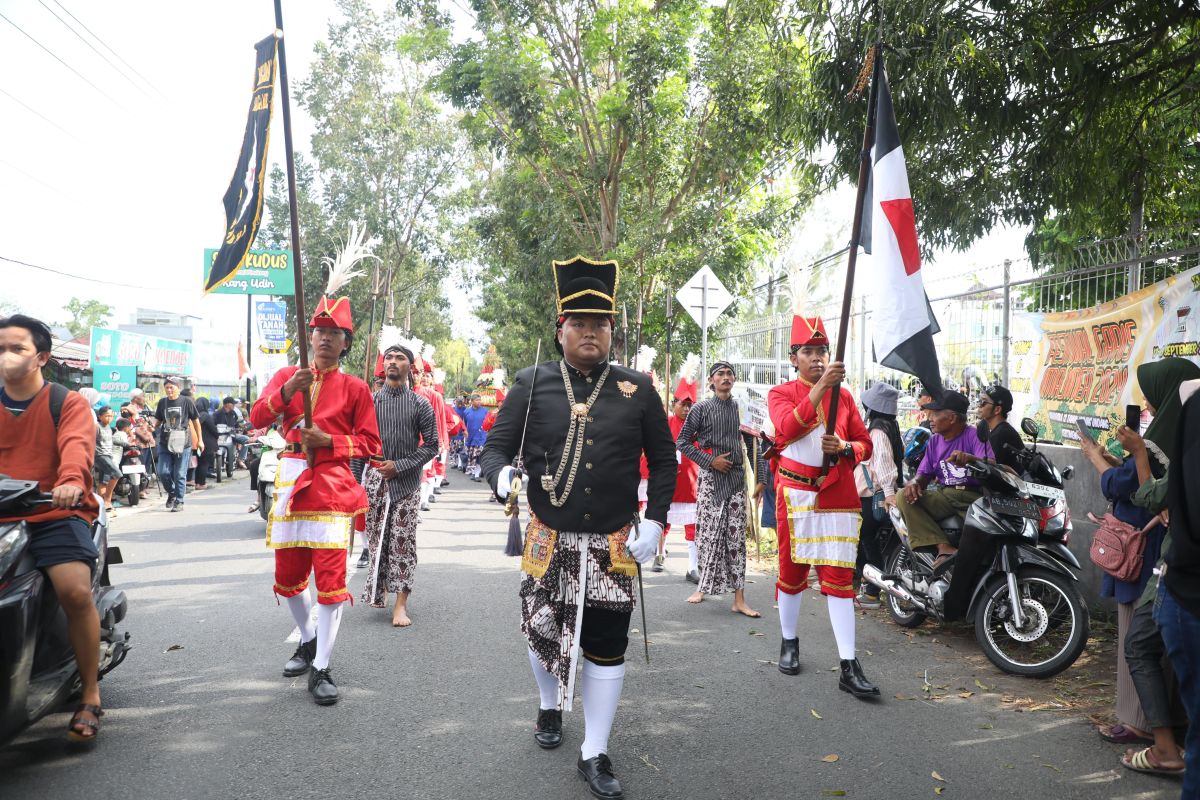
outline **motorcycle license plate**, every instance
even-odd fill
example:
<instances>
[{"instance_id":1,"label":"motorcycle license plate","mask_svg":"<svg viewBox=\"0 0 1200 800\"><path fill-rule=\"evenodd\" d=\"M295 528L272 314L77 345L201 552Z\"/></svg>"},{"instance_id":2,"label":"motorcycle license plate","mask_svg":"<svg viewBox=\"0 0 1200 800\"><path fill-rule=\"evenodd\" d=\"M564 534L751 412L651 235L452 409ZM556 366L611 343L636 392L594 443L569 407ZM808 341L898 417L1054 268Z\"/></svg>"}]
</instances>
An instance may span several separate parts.
<instances>
[{"instance_id":1,"label":"motorcycle license plate","mask_svg":"<svg viewBox=\"0 0 1200 800\"><path fill-rule=\"evenodd\" d=\"M992 508L1001 513L1020 516L1035 520L1040 519L1038 508L1033 501L1022 498L1000 497L992 497Z\"/></svg>"},{"instance_id":2,"label":"motorcycle license plate","mask_svg":"<svg viewBox=\"0 0 1200 800\"><path fill-rule=\"evenodd\" d=\"M134 465L126 465L121 467L121 472L124 474L144 474L146 470L144 465L140 464Z\"/></svg>"},{"instance_id":3,"label":"motorcycle license plate","mask_svg":"<svg viewBox=\"0 0 1200 800\"><path fill-rule=\"evenodd\" d=\"M1064 490L1050 486L1027 482L1026 486L1028 493L1049 499L1065 501L1065 494Z\"/></svg>"}]
</instances>

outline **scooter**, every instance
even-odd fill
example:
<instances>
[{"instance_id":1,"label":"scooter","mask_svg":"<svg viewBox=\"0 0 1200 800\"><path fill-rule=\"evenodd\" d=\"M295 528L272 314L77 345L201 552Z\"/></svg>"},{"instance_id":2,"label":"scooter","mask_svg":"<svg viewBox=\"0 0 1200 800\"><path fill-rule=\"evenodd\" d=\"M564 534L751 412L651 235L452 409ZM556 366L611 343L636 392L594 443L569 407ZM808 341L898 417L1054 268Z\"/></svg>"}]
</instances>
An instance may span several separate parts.
<instances>
[{"instance_id":1,"label":"scooter","mask_svg":"<svg viewBox=\"0 0 1200 800\"><path fill-rule=\"evenodd\" d=\"M141 460L141 451L135 447L124 447L119 466L122 476L118 481L114 489L114 494L119 497L124 498L128 505L136 507L140 498L140 489L142 478L146 471L145 466Z\"/></svg>"},{"instance_id":2,"label":"scooter","mask_svg":"<svg viewBox=\"0 0 1200 800\"><path fill-rule=\"evenodd\" d=\"M1049 677L1071 666L1086 647L1090 624L1086 604L1077 586L1078 562L1065 546L1057 529L1042 533L1047 526L1042 508L1053 508L1053 499L1036 500L1033 492L1043 489L990 462L975 462L967 467L976 477L983 495L968 508L964 522L954 516L939 523L957 552L952 561L935 568L931 554L914 550L909 544L907 526L896 507L889 513L900 542L887 560L885 571L869 564L863 568L864 579L886 591L889 614L902 627L916 628L931 616L938 621L974 618L976 639L990 660L1005 672L1035 677Z\"/></svg>"},{"instance_id":3,"label":"scooter","mask_svg":"<svg viewBox=\"0 0 1200 800\"><path fill-rule=\"evenodd\" d=\"M220 483L224 477L232 477L234 469L235 457L232 426L222 423L216 423L218 435L218 448L214 465L216 481Z\"/></svg>"},{"instance_id":4,"label":"scooter","mask_svg":"<svg viewBox=\"0 0 1200 800\"><path fill-rule=\"evenodd\" d=\"M36 567L29 549L30 536L25 521L0 523L0 744L4 743L41 718L59 709L80 687L79 676L65 618L48 577ZM100 503L101 512L91 531L99 556L92 582L92 595L101 621L99 671L100 678L122 663L130 648L130 634L118 628L128 612L125 592L110 585L109 566L123 562L119 548L107 546L107 518ZM31 511L37 505L51 501L51 494L39 492L38 483L0 475L0 516L14 516Z\"/></svg>"},{"instance_id":5,"label":"scooter","mask_svg":"<svg viewBox=\"0 0 1200 800\"><path fill-rule=\"evenodd\" d=\"M258 441L262 446L256 481L260 516L264 521L268 519L274 500L274 486L280 455L286 447L286 440L277 430L273 429L266 434L259 437Z\"/></svg>"}]
</instances>

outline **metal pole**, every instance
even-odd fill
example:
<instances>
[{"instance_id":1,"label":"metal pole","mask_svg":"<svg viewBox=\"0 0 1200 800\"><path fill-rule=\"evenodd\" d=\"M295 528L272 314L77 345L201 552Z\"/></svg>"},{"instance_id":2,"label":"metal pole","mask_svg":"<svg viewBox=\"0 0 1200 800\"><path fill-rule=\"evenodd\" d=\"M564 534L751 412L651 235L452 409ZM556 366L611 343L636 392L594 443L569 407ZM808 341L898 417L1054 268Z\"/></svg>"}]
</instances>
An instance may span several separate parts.
<instances>
[{"instance_id":1,"label":"metal pole","mask_svg":"<svg viewBox=\"0 0 1200 800\"><path fill-rule=\"evenodd\" d=\"M274 0L276 35L278 39L278 52L288 186L291 230L291 244L295 261L294 277L295 289L295 304L297 316L297 339L299 354L299 368L305 370L309 368L308 351L308 338L305 334L306 315L302 274L301 244L299 222L289 96L281 0ZM302 393L304 409L304 427L311 427L312 411L311 393L307 389Z\"/></svg>"},{"instance_id":2,"label":"metal pole","mask_svg":"<svg viewBox=\"0 0 1200 800\"><path fill-rule=\"evenodd\" d=\"M1002 347L1001 374L1002 382L1005 387L1010 387L1010 369L1009 365L1011 341L1010 322L1012 312L1011 303L1011 259L1005 259L1003 266L1003 305L1002 328Z\"/></svg>"},{"instance_id":3,"label":"metal pole","mask_svg":"<svg viewBox=\"0 0 1200 800\"><path fill-rule=\"evenodd\" d=\"M252 305L253 295L247 295L247 332L245 352L245 357L246 365L248 370L246 378L246 401L250 401L250 394L251 376L249 371L252 361Z\"/></svg>"},{"instance_id":4,"label":"metal pole","mask_svg":"<svg viewBox=\"0 0 1200 800\"><path fill-rule=\"evenodd\" d=\"M708 297L708 292L707 273L702 274L702 288L701 324L702 332L701 363L700 377L697 378L705 380L705 394L707 391L707 370L708 324L707 319ZM703 393L702 393L699 399L703 399Z\"/></svg>"}]
</instances>

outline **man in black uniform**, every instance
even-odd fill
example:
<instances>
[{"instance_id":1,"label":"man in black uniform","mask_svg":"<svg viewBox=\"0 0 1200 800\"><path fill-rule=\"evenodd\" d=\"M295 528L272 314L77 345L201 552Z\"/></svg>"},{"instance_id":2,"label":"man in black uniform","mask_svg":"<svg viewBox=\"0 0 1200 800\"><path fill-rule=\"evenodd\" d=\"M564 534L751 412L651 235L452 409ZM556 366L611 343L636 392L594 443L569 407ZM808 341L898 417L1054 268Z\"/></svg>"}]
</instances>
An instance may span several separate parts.
<instances>
[{"instance_id":1,"label":"man in black uniform","mask_svg":"<svg viewBox=\"0 0 1200 800\"><path fill-rule=\"evenodd\" d=\"M617 264L577 258L553 264L558 302L557 346L564 358L520 370L485 444L481 462L482 472L501 500L507 496L524 430L523 462L530 476L528 500L532 511L522 561L522 626L541 700L534 734L537 745L549 750L562 742L561 712L572 708L577 660L584 658L579 690L584 708L585 733L578 768L593 795L607 799L624 797L606 750L622 686L630 617L634 609L637 562L646 563L655 556L675 487L676 466L675 446L661 401L646 374L608 363L616 308ZM643 519L637 520L641 456L644 450L649 467L648 500Z\"/></svg>"}]
</instances>

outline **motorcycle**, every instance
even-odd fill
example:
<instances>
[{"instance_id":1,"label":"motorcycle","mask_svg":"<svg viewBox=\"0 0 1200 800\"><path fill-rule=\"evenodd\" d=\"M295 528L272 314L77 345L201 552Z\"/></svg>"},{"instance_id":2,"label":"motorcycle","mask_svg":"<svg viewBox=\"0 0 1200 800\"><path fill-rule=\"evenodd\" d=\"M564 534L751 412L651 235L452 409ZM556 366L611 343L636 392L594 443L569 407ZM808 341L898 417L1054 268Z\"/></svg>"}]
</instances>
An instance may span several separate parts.
<instances>
[{"instance_id":1,"label":"motorcycle","mask_svg":"<svg viewBox=\"0 0 1200 800\"><path fill-rule=\"evenodd\" d=\"M114 489L114 494L118 497L123 498L129 506L136 506L140 499L141 483L146 471L145 467L141 460L141 451L135 447L124 447L119 465L122 475Z\"/></svg>"},{"instance_id":2,"label":"motorcycle","mask_svg":"<svg viewBox=\"0 0 1200 800\"><path fill-rule=\"evenodd\" d=\"M81 688L79 676L65 618L48 577L36 567L29 549L29 534L25 521L0 523L0 745L41 718L55 711ZM131 647L129 633L118 628L128 612L126 593L110 584L109 566L123 562L119 548L107 545L107 517L102 510L91 531L99 556L92 582L92 595L100 620L100 678L121 664ZM51 494L40 492L37 482L20 480L0 475L0 515L11 516L26 513L38 504L50 502Z\"/></svg>"},{"instance_id":3,"label":"motorcycle","mask_svg":"<svg viewBox=\"0 0 1200 800\"><path fill-rule=\"evenodd\" d=\"M984 493L968 509L964 521L955 516L939 522L951 545L959 547L954 559L935 568L932 554L912 550L903 518L895 507L889 513L898 540L883 571L870 564L863 569L863 578L887 593L888 610L896 624L915 629L931 617L937 621L973 620L977 641L991 662L1006 672L1033 677L1050 677L1071 666L1086 647L1090 625L1087 606L1077 586L1079 563L1066 547L1071 528L1061 484L1065 477L1038 452L1027 456L1031 471L1048 483L1033 483L991 462L978 462L968 465ZM1052 486L1055 472L1059 486Z\"/></svg>"},{"instance_id":4,"label":"motorcycle","mask_svg":"<svg viewBox=\"0 0 1200 800\"><path fill-rule=\"evenodd\" d=\"M218 483L222 481L224 477L232 477L236 458L232 427L223 423L216 423L218 435L218 449L214 464L215 476Z\"/></svg>"},{"instance_id":5,"label":"motorcycle","mask_svg":"<svg viewBox=\"0 0 1200 800\"><path fill-rule=\"evenodd\" d=\"M259 514L264 521L268 519L274 499L274 486L280 455L286 447L286 439L276 430L272 429L264 435L259 437L258 441L262 448L256 480Z\"/></svg>"}]
</instances>

